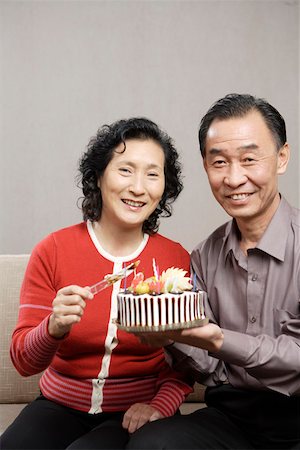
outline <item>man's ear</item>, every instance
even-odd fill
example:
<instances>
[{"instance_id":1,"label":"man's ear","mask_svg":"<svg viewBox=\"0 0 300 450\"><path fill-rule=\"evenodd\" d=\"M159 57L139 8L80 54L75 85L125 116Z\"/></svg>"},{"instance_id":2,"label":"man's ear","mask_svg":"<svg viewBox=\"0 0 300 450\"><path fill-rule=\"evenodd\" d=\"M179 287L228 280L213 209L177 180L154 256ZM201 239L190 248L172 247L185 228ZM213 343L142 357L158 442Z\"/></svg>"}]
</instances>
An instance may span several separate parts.
<instances>
[{"instance_id":1,"label":"man's ear","mask_svg":"<svg viewBox=\"0 0 300 450\"><path fill-rule=\"evenodd\" d=\"M207 172L207 161L205 157L204 156L202 160L203 166L205 171Z\"/></svg>"},{"instance_id":2,"label":"man's ear","mask_svg":"<svg viewBox=\"0 0 300 450\"><path fill-rule=\"evenodd\" d=\"M284 174L287 168L290 156L290 149L288 143L285 143L281 148L278 153L277 172L277 174Z\"/></svg>"}]
</instances>

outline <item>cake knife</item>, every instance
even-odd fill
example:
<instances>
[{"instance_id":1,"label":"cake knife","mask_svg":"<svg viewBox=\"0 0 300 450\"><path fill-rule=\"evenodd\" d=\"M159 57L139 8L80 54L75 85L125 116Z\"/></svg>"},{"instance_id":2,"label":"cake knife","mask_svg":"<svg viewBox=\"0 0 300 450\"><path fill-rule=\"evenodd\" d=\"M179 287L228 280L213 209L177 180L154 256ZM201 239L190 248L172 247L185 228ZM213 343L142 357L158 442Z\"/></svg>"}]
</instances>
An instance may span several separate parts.
<instances>
[{"instance_id":1,"label":"cake knife","mask_svg":"<svg viewBox=\"0 0 300 450\"><path fill-rule=\"evenodd\" d=\"M141 262L138 260L123 268L121 271L111 274L105 276L104 279L91 286L90 289L91 293L95 295L97 294L104 289L110 286L116 282L123 279L127 276L131 274L139 264Z\"/></svg>"}]
</instances>

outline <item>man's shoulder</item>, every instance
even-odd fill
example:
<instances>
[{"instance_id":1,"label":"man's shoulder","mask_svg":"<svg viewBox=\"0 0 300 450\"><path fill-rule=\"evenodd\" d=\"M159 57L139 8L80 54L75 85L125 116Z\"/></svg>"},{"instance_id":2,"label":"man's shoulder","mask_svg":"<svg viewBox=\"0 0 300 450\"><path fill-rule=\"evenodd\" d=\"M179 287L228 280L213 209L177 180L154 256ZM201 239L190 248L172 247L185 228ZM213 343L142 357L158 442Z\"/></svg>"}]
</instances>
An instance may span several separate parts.
<instances>
[{"instance_id":1,"label":"man's shoulder","mask_svg":"<svg viewBox=\"0 0 300 450\"><path fill-rule=\"evenodd\" d=\"M295 227L300 228L300 209L296 208L297 207L292 207L291 209L292 223Z\"/></svg>"},{"instance_id":2,"label":"man's shoulder","mask_svg":"<svg viewBox=\"0 0 300 450\"><path fill-rule=\"evenodd\" d=\"M213 231L207 238L203 240L194 248L193 252L197 252L197 251L214 247L214 248L219 247L221 246L228 235L231 229L232 225L232 220L229 221L223 224Z\"/></svg>"},{"instance_id":3,"label":"man's shoulder","mask_svg":"<svg viewBox=\"0 0 300 450\"><path fill-rule=\"evenodd\" d=\"M296 239L299 243L300 235L299 233L300 229L300 209L291 205L286 199L287 198L282 197L281 200L280 208L278 208L279 212L279 219L278 224L279 222L278 228L282 229L284 226L286 229L286 233L288 233L288 228L292 229Z\"/></svg>"}]
</instances>

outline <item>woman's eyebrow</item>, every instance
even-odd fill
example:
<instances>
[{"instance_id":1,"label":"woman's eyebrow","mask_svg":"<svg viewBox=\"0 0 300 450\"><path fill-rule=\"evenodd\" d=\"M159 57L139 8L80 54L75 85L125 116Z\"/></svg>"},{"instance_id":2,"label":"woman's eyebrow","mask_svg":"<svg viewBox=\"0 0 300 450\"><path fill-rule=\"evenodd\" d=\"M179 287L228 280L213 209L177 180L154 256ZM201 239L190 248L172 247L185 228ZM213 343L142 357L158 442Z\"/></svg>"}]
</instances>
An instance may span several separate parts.
<instances>
[{"instance_id":1,"label":"woman's eyebrow","mask_svg":"<svg viewBox=\"0 0 300 450\"><path fill-rule=\"evenodd\" d=\"M128 160L118 161L118 165L128 165L132 167L136 167L137 164L135 162ZM156 169L163 170L163 167L157 164L153 163L150 163L146 165L147 170L148 169Z\"/></svg>"}]
</instances>

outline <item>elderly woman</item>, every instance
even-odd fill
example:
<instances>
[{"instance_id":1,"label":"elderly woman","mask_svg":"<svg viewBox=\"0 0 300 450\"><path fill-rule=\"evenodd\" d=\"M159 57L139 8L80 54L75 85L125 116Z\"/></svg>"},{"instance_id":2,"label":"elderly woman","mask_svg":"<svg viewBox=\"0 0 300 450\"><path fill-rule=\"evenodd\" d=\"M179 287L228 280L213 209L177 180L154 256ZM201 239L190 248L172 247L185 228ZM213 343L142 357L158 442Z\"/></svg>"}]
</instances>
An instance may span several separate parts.
<instances>
[{"instance_id":1,"label":"elderly woman","mask_svg":"<svg viewBox=\"0 0 300 450\"><path fill-rule=\"evenodd\" d=\"M40 382L41 395L24 409L1 438L1 448L28 449L80 449L123 448L132 433L147 422L173 415L191 389L190 381L170 368L165 360L163 350L142 344L135 336L118 329L113 320L117 313L116 297L121 281L94 296L89 287L109 273L115 273L138 258L145 274L152 273L152 260L155 259L161 270L176 266L189 271L189 256L182 246L157 233L159 216L171 216L171 204L182 190L181 173L177 152L169 136L150 120L143 118L133 118L116 122L109 126L103 126L91 140L80 162L80 179L84 196L82 202L83 222L52 233L34 248L26 272L21 292L19 319L12 338L11 357L16 368L24 377L43 372Z\"/></svg>"}]
</instances>

